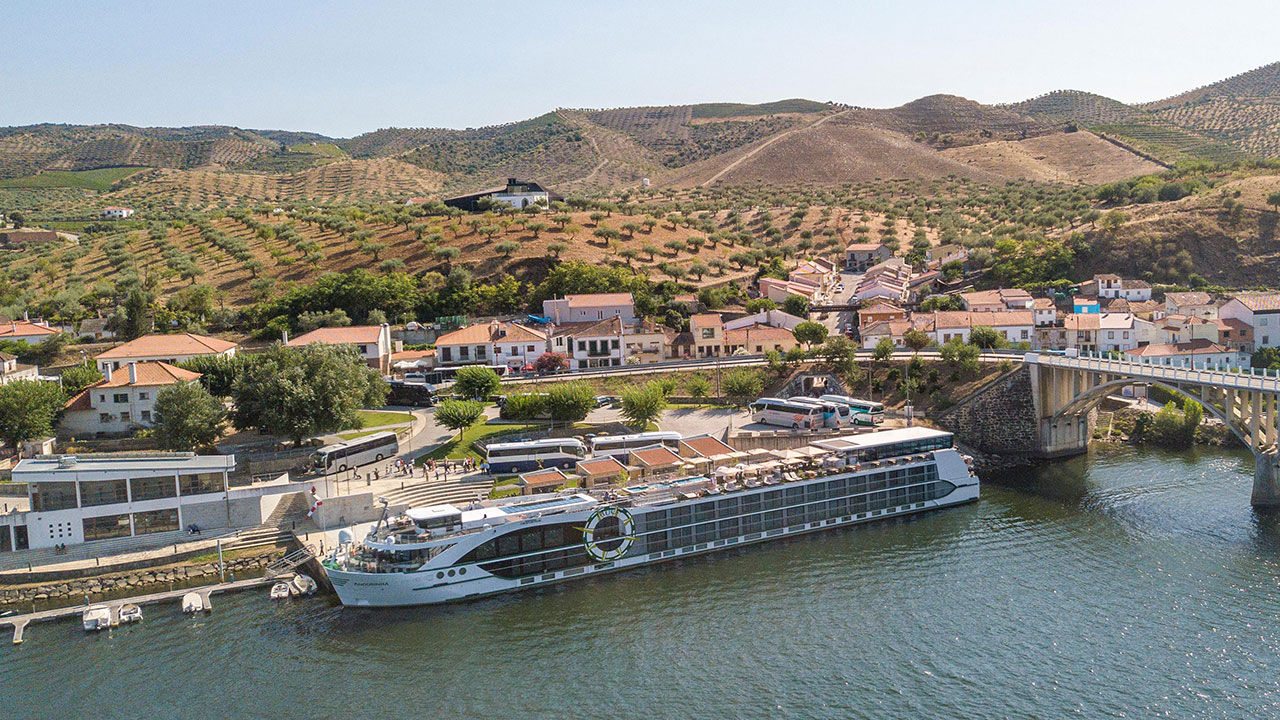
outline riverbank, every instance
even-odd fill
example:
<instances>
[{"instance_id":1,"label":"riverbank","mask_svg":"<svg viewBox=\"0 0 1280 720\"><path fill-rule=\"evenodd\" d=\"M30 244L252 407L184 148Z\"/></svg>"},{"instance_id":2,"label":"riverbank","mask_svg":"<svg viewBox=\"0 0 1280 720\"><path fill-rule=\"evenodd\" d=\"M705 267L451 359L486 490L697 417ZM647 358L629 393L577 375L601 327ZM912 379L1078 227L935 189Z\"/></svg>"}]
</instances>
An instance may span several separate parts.
<instances>
[{"instance_id":1,"label":"riverbank","mask_svg":"<svg viewBox=\"0 0 1280 720\"><path fill-rule=\"evenodd\" d=\"M0 586L0 610L31 612L80 604L113 600L134 595L206 585L221 578L217 553L162 566L59 581ZM277 546L224 553L225 577L243 579L262 576L271 562L283 556L284 548Z\"/></svg>"}]
</instances>

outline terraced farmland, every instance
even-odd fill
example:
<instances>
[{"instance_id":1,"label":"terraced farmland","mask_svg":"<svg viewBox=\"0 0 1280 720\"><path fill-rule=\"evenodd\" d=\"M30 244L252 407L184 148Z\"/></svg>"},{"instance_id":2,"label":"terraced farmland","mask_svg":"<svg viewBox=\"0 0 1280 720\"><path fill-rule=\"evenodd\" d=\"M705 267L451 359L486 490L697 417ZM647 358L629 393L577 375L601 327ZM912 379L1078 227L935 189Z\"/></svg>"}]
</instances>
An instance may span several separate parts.
<instances>
[{"instance_id":1,"label":"terraced farmland","mask_svg":"<svg viewBox=\"0 0 1280 720\"><path fill-rule=\"evenodd\" d=\"M1155 117L1166 123L1194 131L1224 142L1246 152L1265 157L1274 157L1280 154L1280 98L1258 100L1215 99L1196 104L1173 107L1156 113Z\"/></svg>"},{"instance_id":2,"label":"terraced farmland","mask_svg":"<svg viewBox=\"0 0 1280 720\"><path fill-rule=\"evenodd\" d=\"M1116 139L1170 164L1184 163L1190 161L1231 162L1246 159L1246 154L1224 143L1174 126L1142 121L1130 121L1099 126L1093 129L1100 134Z\"/></svg>"}]
</instances>

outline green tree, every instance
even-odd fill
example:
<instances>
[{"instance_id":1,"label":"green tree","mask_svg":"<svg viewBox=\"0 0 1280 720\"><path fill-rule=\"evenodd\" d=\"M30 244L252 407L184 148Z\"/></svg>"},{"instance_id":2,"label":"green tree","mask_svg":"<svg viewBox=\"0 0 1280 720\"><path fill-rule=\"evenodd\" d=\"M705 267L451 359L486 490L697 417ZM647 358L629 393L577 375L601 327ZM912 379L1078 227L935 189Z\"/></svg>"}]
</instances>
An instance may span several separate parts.
<instances>
[{"instance_id":1,"label":"green tree","mask_svg":"<svg viewBox=\"0 0 1280 720\"><path fill-rule=\"evenodd\" d=\"M1113 209L1105 214L1100 220L1100 224L1103 230L1109 234L1113 235L1129 220L1128 215L1118 209Z\"/></svg>"},{"instance_id":2,"label":"green tree","mask_svg":"<svg viewBox=\"0 0 1280 720\"><path fill-rule=\"evenodd\" d=\"M905 346L910 348L914 351L918 352L928 346L931 342L930 336L917 328L913 328L904 333L903 340Z\"/></svg>"},{"instance_id":3,"label":"green tree","mask_svg":"<svg viewBox=\"0 0 1280 720\"><path fill-rule=\"evenodd\" d=\"M123 306L116 316L117 320L115 330L124 340L133 340L151 331L151 320L149 316L152 300L149 294L139 288L134 288L127 295Z\"/></svg>"},{"instance_id":4,"label":"green tree","mask_svg":"<svg viewBox=\"0 0 1280 720\"><path fill-rule=\"evenodd\" d=\"M66 398L61 388L52 383L28 380L19 380L0 386L0 437L11 449L18 450L21 442L51 434L55 420L63 408Z\"/></svg>"},{"instance_id":5,"label":"green tree","mask_svg":"<svg viewBox=\"0 0 1280 720\"><path fill-rule=\"evenodd\" d=\"M653 381L641 386L628 388L621 396L621 413L631 427L641 431L645 430L651 422L656 420L667 406L666 396L661 386Z\"/></svg>"},{"instance_id":6,"label":"green tree","mask_svg":"<svg viewBox=\"0 0 1280 720\"><path fill-rule=\"evenodd\" d=\"M688 378L685 384L685 389L689 396L696 399L700 399L705 397L710 393L711 385L709 381L701 375L695 374Z\"/></svg>"},{"instance_id":7,"label":"green tree","mask_svg":"<svg viewBox=\"0 0 1280 720\"><path fill-rule=\"evenodd\" d=\"M198 382L185 382L170 386L157 393L155 405L155 435L166 450L205 450L211 448L223 432L227 417L227 413L222 400L212 395Z\"/></svg>"},{"instance_id":8,"label":"green tree","mask_svg":"<svg viewBox=\"0 0 1280 720\"><path fill-rule=\"evenodd\" d=\"M892 358L895 350L895 346L891 338L886 337L878 341L873 351L873 358L878 361L887 361Z\"/></svg>"},{"instance_id":9,"label":"green tree","mask_svg":"<svg viewBox=\"0 0 1280 720\"><path fill-rule=\"evenodd\" d=\"M784 311L794 316L804 318L808 316L809 301L804 297L797 295L790 295L785 300L783 306Z\"/></svg>"},{"instance_id":10,"label":"green tree","mask_svg":"<svg viewBox=\"0 0 1280 720\"><path fill-rule=\"evenodd\" d=\"M547 245L547 252L554 258L559 258L562 252L564 252L568 247L565 243L557 242L552 242Z\"/></svg>"},{"instance_id":11,"label":"green tree","mask_svg":"<svg viewBox=\"0 0 1280 720\"><path fill-rule=\"evenodd\" d=\"M502 416L507 419L527 421L536 419L547 412L546 394L523 393L508 395L502 409Z\"/></svg>"},{"instance_id":12,"label":"green tree","mask_svg":"<svg viewBox=\"0 0 1280 720\"><path fill-rule=\"evenodd\" d=\"M793 334L798 342L804 343L808 349L809 348L826 340L828 333L828 328L820 323L809 321L798 323L793 330Z\"/></svg>"},{"instance_id":13,"label":"green tree","mask_svg":"<svg viewBox=\"0 0 1280 720\"><path fill-rule=\"evenodd\" d=\"M234 406L233 421L238 429L256 428L291 439L299 447L305 437L360 426L359 408L384 405L388 387L376 370L369 367L353 348L313 344L299 349L275 345L241 368L232 386Z\"/></svg>"},{"instance_id":14,"label":"green tree","mask_svg":"<svg viewBox=\"0 0 1280 720\"><path fill-rule=\"evenodd\" d=\"M1273 192L1266 197L1266 203L1272 207L1274 212L1280 212L1280 192Z\"/></svg>"},{"instance_id":15,"label":"green tree","mask_svg":"<svg viewBox=\"0 0 1280 720\"><path fill-rule=\"evenodd\" d=\"M255 355L239 354L231 357L221 356L197 356L178 363L181 368L200 374L199 382L214 396L220 398L231 397L233 390L233 385L237 376L245 364L252 362Z\"/></svg>"},{"instance_id":16,"label":"green tree","mask_svg":"<svg viewBox=\"0 0 1280 720\"><path fill-rule=\"evenodd\" d=\"M754 314L770 310L776 309L777 305L774 301L768 298L758 298L747 301L745 305L745 311L749 314Z\"/></svg>"},{"instance_id":17,"label":"green tree","mask_svg":"<svg viewBox=\"0 0 1280 720\"><path fill-rule=\"evenodd\" d=\"M458 431L460 438L463 431L476 423L484 415L484 404L478 401L468 400L446 400L435 408L434 417L436 422L454 431Z\"/></svg>"},{"instance_id":18,"label":"green tree","mask_svg":"<svg viewBox=\"0 0 1280 720\"><path fill-rule=\"evenodd\" d=\"M591 387L585 383L577 382L556 384L547 393L547 407L553 421L569 423L582 421L595 406L594 393Z\"/></svg>"},{"instance_id":19,"label":"green tree","mask_svg":"<svg viewBox=\"0 0 1280 720\"><path fill-rule=\"evenodd\" d=\"M497 243L494 247L497 251L507 258L519 250L521 246L519 242L512 240L508 240Z\"/></svg>"},{"instance_id":20,"label":"green tree","mask_svg":"<svg viewBox=\"0 0 1280 720\"><path fill-rule=\"evenodd\" d=\"M92 362L87 362L72 366L63 371L60 377L63 389L68 397L74 396L91 384L103 379L103 375Z\"/></svg>"},{"instance_id":21,"label":"green tree","mask_svg":"<svg viewBox=\"0 0 1280 720\"><path fill-rule=\"evenodd\" d=\"M986 350L1002 348L1008 345L1006 338L992 327L979 325L973 327L970 333L969 343L979 348Z\"/></svg>"},{"instance_id":22,"label":"green tree","mask_svg":"<svg viewBox=\"0 0 1280 720\"><path fill-rule=\"evenodd\" d=\"M736 405L744 405L759 397L763 390L763 379L757 371L745 368L740 368L726 372L721 381L722 393Z\"/></svg>"},{"instance_id":23,"label":"green tree","mask_svg":"<svg viewBox=\"0 0 1280 720\"><path fill-rule=\"evenodd\" d=\"M457 373L454 388L455 393L465 398L484 400L496 393L500 385L500 378L493 369L481 366L468 366L459 369Z\"/></svg>"}]
</instances>

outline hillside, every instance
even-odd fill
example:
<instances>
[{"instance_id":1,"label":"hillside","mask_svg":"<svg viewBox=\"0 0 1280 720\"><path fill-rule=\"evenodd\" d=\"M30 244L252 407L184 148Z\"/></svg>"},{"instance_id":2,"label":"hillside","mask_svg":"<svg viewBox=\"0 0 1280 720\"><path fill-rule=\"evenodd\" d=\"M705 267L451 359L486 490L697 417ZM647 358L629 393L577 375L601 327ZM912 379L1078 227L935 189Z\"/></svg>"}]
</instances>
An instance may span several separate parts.
<instances>
[{"instance_id":1,"label":"hillside","mask_svg":"<svg viewBox=\"0 0 1280 720\"><path fill-rule=\"evenodd\" d=\"M942 155L967 166L996 175L1048 182L1081 183L1097 184L1117 181L1139 175L1162 172L1165 168L1106 141L1087 131L1062 132L1043 135L1018 141L999 141L944 150Z\"/></svg>"},{"instance_id":2,"label":"hillside","mask_svg":"<svg viewBox=\"0 0 1280 720\"><path fill-rule=\"evenodd\" d=\"M1072 123L1089 126L1118 122L1133 116L1141 111L1113 99L1093 93L1075 90L1057 90L1037 97L1003 106L1011 111L1046 121L1059 124Z\"/></svg>"},{"instance_id":3,"label":"hillside","mask_svg":"<svg viewBox=\"0 0 1280 720\"><path fill-rule=\"evenodd\" d=\"M1275 62L1168 98L1140 105L1141 110L1158 111L1179 106L1203 102L1215 99L1241 99L1245 98L1270 99L1280 99L1280 62Z\"/></svg>"},{"instance_id":4,"label":"hillside","mask_svg":"<svg viewBox=\"0 0 1280 720\"><path fill-rule=\"evenodd\" d=\"M930 95L891 109L856 109L847 114L850 121L899 133L936 147L947 147L984 142L991 139L1019 139L1055 130L1050 124L1004 108L982 104L968 99L952 95Z\"/></svg>"}]
</instances>

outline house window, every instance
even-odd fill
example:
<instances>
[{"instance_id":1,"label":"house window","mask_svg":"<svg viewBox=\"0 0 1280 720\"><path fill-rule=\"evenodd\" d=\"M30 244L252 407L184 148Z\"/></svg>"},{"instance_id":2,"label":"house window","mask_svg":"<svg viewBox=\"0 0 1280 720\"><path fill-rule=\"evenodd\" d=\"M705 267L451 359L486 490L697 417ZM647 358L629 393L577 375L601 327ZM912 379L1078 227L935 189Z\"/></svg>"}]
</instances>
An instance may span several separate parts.
<instances>
[{"instance_id":1,"label":"house window","mask_svg":"<svg viewBox=\"0 0 1280 720\"><path fill-rule=\"evenodd\" d=\"M578 341L577 346L578 344L578 351L582 352L586 352L586 341Z\"/></svg>"},{"instance_id":2,"label":"house window","mask_svg":"<svg viewBox=\"0 0 1280 720\"><path fill-rule=\"evenodd\" d=\"M149 393L145 392L139 392L138 399L141 401L145 401L149 399Z\"/></svg>"},{"instance_id":3,"label":"house window","mask_svg":"<svg viewBox=\"0 0 1280 720\"><path fill-rule=\"evenodd\" d=\"M615 339L611 341L611 345L612 349L616 350L620 348L619 341Z\"/></svg>"},{"instance_id":4,"label":"house window","mask_svg":"<svg viewBox=\"0 0 1280 720\"><path fill-rule=\"evenodd\" d=\"M99 419L100 423L105 424L111 422L111 416L107 413L100 413Z\"/></svg>"},{"instance_id":5,"label":"house window","mask_svg":"<svg viewBox=\"0 0 1280 720\"><path fill-rule=\"evenodd\" d=\"M113 402L117 403L122 404L128 403L129 399L127 393L117 393L113 395Z\"/></svg>"},{"instance_id":6,"label":"house window","mask_svg":"<svg viewBox=\"0 0 1280 720\"><path fill-rule=\"evenodd\" d=\"M535 352L535 346L533 345L528 345L527 348L527 352Z\"/></svg>"},{"instance_id":7,"label":"house window","mask_svg":"<svg viewBox=\"0 0 1280 720\"><path fill-rule=\"evenodd\" d=\"M123 422L130 422L131 416L130 418L130 413L126 411L120 413L120 420Z\"/></svg>"},{"instance_id":8,"label":"house window","mask_svg":"<svg viewBox=\"0 0 1280 720\"><path fill-rule=\"evenodd\" d=\"M142 422L151 422L151 411L147 410L141 410L140 417Z\"/></svg>"},{"instance_id":9,"label":"house window","mask_svg":"<svg viewBox=\"0 0 1280 720\"><path fill-rule=\"evenodd\" d=\"M715 335L713 328L705 328L701 330L701 339L713 339Z\"/></svg>"},{"instance_id":10,"label":"house window","mask_svg":"<svg viewBox=\"0 0 1280 720\"><path fill-rule=\"evenodd\" d=\"M464 360L469 359L470 355L470 347L464 345L459 347L459 359Z\"/></svg>"},{"instance_id":11,"label":"house window","mask_svg":"<svg viewBox=\"0 0 1280 720\"><path fill-rule=\"evenodd\" d=\"M483 360L487 358L487 350L485 346L477 346L475 355L477 360Z\"/></svg>"},{"instance_id":12,"label":"house window","mask_svg":"<svg viewBox=\"0 0 1280 720\"><path fill-rule=\"evenodd\" d=\"M452 361L452 348L448 347L441 347L440 350L441 359L444 361Z\"/></svg>"}]
</instances>

